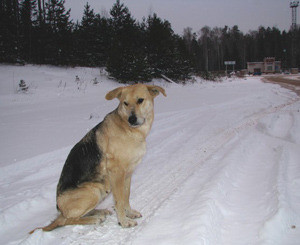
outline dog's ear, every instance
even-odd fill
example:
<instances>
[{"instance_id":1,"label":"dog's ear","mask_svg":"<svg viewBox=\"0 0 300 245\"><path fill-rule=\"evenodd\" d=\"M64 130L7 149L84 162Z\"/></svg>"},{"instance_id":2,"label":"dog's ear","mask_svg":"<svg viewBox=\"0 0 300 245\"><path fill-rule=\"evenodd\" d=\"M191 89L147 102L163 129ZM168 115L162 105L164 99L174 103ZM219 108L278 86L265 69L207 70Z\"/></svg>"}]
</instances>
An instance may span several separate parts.
<instances>
[{"instance_id":1,"label":"dog's ear","mask_svg":"<svg viewBox=\"0 0 300 245\"><path fill-rule=\"evenodd\" d=\"M118 98L119 99L122 93L123 87L118 87L120 88L117 88L107 93L105 97L107 100L111 100L115 98Z\"/></svg>"},{"instance_id":2,"label":"dog's ear","mask_svg":"<svg viewBox=\"0 0 300 245\"><path fill-rule=\"evenodd\" d=\"M165 97L167 96L165 91L162 87L158 86L147 85L149 93L153 96L153 98L160 94L161 92Z\"/></svg>"}]
</instances>

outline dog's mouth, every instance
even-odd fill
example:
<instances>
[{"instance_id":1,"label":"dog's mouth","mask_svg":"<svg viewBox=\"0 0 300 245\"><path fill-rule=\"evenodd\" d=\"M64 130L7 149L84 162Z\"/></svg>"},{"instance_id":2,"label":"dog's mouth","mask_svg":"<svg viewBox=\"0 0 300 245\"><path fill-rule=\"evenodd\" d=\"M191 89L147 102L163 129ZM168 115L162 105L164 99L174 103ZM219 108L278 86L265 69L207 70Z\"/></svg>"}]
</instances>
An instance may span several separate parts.
<instances>
[{"instance_id":1,"label":"dog's mouth","mask_svg":"<svg viewBox=\"0 0 300 245\"><path fill-rule=\"evenodd\" d=\"M145 120L144 118L137 118L136 115L132 114L128 119L129 126L133 128L136 128L142 126L144 124Z\"/></svg>"}]
</instances>

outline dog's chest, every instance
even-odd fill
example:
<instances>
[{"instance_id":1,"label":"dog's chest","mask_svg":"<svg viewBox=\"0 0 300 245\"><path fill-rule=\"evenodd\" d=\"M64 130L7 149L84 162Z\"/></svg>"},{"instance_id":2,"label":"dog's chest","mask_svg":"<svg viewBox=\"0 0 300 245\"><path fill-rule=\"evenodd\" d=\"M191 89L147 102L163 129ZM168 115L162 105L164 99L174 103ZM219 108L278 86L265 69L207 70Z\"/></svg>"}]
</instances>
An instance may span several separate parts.
<instances>
[{"instance_id":1,"label":"dog's chest","mask_svg":"<svg viewBox=\"0 0 300 245\"><path fill-rule=\"evenodd\" d=\"M120 136L118 137L114 137L109 140L108 148L108 152L109 154L112 158L112 160L116 161L124 167L130 171L133 171L134 169L141 161L146 152L146 143L144 139L132 137L124 137Z\"/></svg>"},{"instance_id":2,"label":"dog's chest","mask_svg":"<svg viewBox=\"0 0 300 245\"><path fill-rule=\"evenodd\" d=\"M142 161L142 159L146 152L146 143L145 141L137 144L133 147L130 147L128 150L128 155L130 166L127 168L131 169L132 172L138 164Z\"/></svg>"}]
</instances>

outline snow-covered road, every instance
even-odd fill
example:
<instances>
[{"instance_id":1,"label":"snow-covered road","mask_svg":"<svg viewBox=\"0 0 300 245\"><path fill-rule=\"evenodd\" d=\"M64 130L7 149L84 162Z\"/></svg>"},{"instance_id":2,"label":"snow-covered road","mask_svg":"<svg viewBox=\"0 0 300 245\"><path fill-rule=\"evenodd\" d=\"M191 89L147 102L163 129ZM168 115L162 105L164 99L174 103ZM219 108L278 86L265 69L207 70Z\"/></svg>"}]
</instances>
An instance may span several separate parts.
<instances>
[{"instance_id":1,"label":"snow-covered road","mask_svg":"<svg viewBox=\"0 0 300 245\"><path fill-rule=\"evenodd\" d=\"M125 229L118 226L115 213L99 226L68 226L46 233L39 230L30 236L26 233L35 227L48 224L56 215L55 202L55 189L65 159L72 146L107 113L118 104L104 100L104 93L119 85L98 74L97 69L79 68L65 70L61 68L28 66L24 67L0 66L2 77L0 81L0 132L2 136L0 162L0 244L214 244L299 244L300 234L300 101L296 94L277 85L262 83L259 78L228 80L221 83L203 82L185 86L157 83L165 87L168 98L158 97L155 102L155 121L147 142L147 154L135 172L132 180L131 205L143 214L137 227ZM15 94L6 80L13 75L14 80L27 76L33 85L29 94ZM78 88L74 80L76 74L87 83L84 90ZM113 201L111 195L98 207L113 209ZM103 82L95 86L89 82L96 77ZM59 87L60 81L68 85L63 89Z\"/></svg>"}]
</instances>

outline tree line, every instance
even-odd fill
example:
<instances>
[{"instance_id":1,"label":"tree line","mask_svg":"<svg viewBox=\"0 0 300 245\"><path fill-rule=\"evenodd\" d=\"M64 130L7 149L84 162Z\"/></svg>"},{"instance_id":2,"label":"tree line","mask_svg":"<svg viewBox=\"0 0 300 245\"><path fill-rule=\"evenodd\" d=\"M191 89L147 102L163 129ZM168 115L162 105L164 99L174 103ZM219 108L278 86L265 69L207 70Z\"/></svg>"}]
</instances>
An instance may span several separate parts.
<instances>
[{"instance_id":1,"label":"tree line","mask_svg":"<svg viewBox=\"0 0 300 245\"><path fill-rule=\"evenodd\" d=\"M258 31L251 31L245 34L239 30L238 26L218 28L220 27L211 28L206 26L197 32L188 27L184 29L183 35L175 34L169 22L160 18L155 14L150 15L139 22L132 16L128 8L118 0L113 5L108 14L95 13L88 3L84 6L82 21L73 22L70 18L70 10L65 9L65 0L0 0L0 63L24 63L100 67L105 66L110 75L122 82L133 81L149 81L153 78L163 75L176 80L182 80L189 78L191 74L198 74L204 72L225 70L224 61L232 60L236 61L236 69L245 69L247 61L262 61L264 57L275 57L282 62L284 67L299 67L300 61L300 28L282 32L277 27L269 28L259 27Z\"/></svg>"},{"instance_id":2,"label":"tree line","mask_svg":"<svg viewBox=\"0 0 300 245\"><path fill-rule=\"evenodd\" d=\"M224 61L236 61L236 69L245 69L247 66L247 62L263 61L264 57L273 57L282 62L282 68L287 69L293 67L299 67L300 63L300 27L289 31L280 31L277 27L267 28L262 26L257 29L259 30L250 31L246 34L240 31L237 25L230 28L226 26L223 28L216 27L212 29L207 26L203 27L199 32L197 37L196 33L192 34L191 29L187 27L184 31L184 37L191 53L196 54L194 60L199 62L199 70L220 70L224 69ZM197 49L200 49L202 56L201 62L197 57Z\"/></svg>"}]
</instances>

